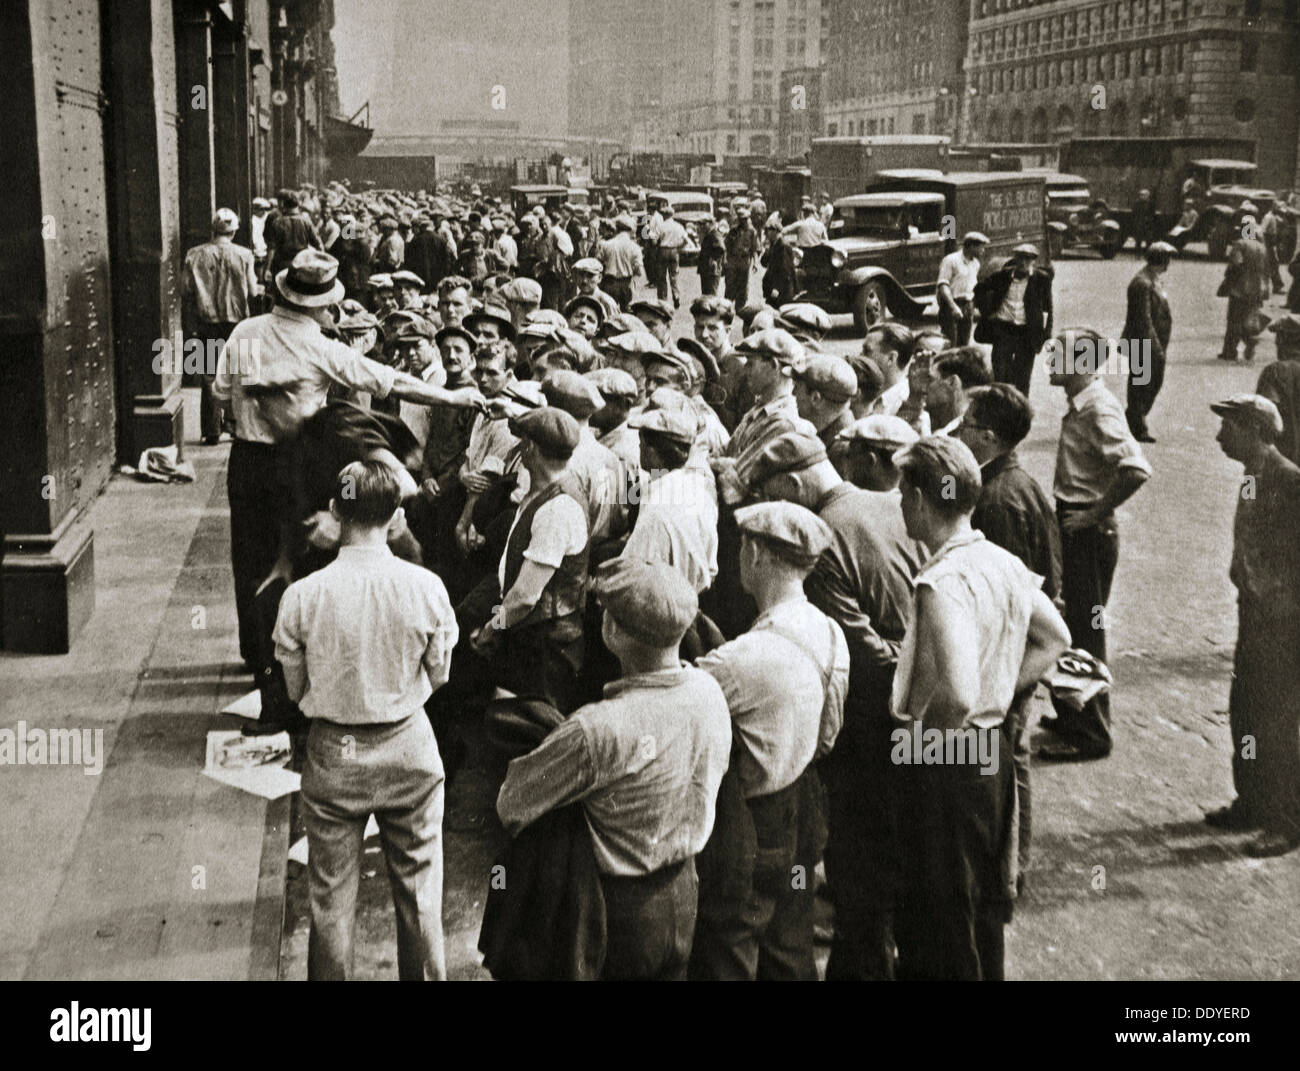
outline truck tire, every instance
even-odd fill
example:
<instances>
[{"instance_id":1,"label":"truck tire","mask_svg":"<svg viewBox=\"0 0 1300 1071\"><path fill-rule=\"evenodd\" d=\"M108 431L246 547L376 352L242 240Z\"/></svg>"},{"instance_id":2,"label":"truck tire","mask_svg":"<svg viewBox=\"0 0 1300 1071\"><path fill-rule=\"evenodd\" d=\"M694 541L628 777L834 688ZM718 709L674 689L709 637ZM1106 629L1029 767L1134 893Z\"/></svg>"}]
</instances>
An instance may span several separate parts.
<instances>
[{"instance_id":1,"label":"truck tire","mask_svg":"<svg viewBox=\"0 0 1300 1071\"><path fill-rule=\"evenodd\" d=\"M1123 239L1116 241L1103 242L1099 247L1099 252L1102 258L1108 260L1113 259L1119 250Z\"/></svg>"},{"instance_id":2,"label":"truck tire","mask_svg":"<svg viewBox=\"0 0 1300 1071\"><path fill-rule=\"evenodd\" d=\"M852 311L855 329L859 335L864 335L869 327L888 318L889 313L887 301L887 293L882 283L873 280L862 285L854 295Z\"/></svg>"}]
</instances>

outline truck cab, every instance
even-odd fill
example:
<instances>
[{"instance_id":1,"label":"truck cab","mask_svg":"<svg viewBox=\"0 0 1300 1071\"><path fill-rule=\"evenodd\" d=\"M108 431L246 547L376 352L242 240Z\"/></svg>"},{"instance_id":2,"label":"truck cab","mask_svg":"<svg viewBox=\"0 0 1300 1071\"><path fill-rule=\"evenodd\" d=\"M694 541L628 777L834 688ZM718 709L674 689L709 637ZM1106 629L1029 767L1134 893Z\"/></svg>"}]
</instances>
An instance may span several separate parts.
<instances>
[{"instance_id":1,"label":"truck cab","mask_svg":"<svg viewBox=\"0 0 1300 1071\"><path fill-rule=\"evenodd\" d=\"M553 185L515 185L510 188L511 205L516 218L520 218L537 205L542 205L549 214L570 201L570 191L569 186Z\"/></svg>"},{"instance_id":2,"label":"truck cab","mask_svg":"<svg viewBox=\"0 0 1300 1071\"><path fill-rule=\"evenodd\" d=\"M1122 242L1120 224L1113 219L1105 202L1093 197L1086 179L1079 175L1048 171L1043 174L1046 193L1046 222L1048 243L1053 257L1066 249L1095 248L1105 260L1116 256Z\"/></svg>"}]
</instances>

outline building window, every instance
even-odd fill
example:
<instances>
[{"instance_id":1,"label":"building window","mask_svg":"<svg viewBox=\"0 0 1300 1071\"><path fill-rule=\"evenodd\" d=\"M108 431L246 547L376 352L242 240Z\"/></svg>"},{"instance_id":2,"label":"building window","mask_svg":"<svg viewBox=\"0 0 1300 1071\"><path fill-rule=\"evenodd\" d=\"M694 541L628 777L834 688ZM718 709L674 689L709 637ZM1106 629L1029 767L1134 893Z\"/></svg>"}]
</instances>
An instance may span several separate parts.
<instances>
[{"instance_id":1,"label":"building window","mask_svg":"<svg viewBox=\"0 0 1300 1071\"><path fill-rule=\"evenodd\" d=\"M1234 116L1238 122L1245 123L1251 122L1255 118L1256 105L1254 99L1242 98L1236 101L1234 105Z\"/></svg>"},{"instance_id":2,"label":"building window","mask_svg":"<svg viewBox=\"0 0 1300 1071\"><path fill-rule=\"evenodd\" d=\"M1253 40L1242 40L1241 51L1240 71L1245 72L1256 72L1258 59L1258 42Z\"/></svg>"},{"instance_id":3,"label":"building window","mask_svg":"<svg viewBox=\"0 0 1300 1071\"><path fill-rule=\"evenodd\" d=\"M737 139L735 134L728 134L726 139L727 151L732 153L736 152L737 146Z\"/></svg>"},{"instance_id":4,"label":"building window","mask_svg":"<svg viewBox=\"0 0 1300 1071\"><path fill-rule=\"evenodd\" d=\"M926 133L926 118L924 114L915 114L912 120L912 134L923 135Z\"/></svg>"}]
</instances>

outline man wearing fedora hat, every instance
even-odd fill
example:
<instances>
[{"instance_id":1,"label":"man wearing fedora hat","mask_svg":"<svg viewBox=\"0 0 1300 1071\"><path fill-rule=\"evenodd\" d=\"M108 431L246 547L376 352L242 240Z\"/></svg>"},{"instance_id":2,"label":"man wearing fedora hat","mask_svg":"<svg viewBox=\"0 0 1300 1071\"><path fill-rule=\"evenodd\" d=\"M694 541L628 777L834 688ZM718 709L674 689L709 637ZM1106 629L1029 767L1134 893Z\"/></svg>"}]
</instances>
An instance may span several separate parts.
<instances>
[{"instance_id":1,"label":"man wearing fedora hat","mask_svg":"<svg viewBox=\"0 0 1300 1071\"><path fill-rule=\"evenodd\" d=\"M230 403L236 429L226 476L231 512L231 548L242 657L258 673L266 669L258 652L255 595L259 585L275 570L284 571L277 558L286 503L288 448L302 421L324 405L331 385L428 405L479 406L484 401L476 389L446 390L368 359L344 343L324 336L323 328L334 324L330 309L345 296L336 259L316 249L303 249L276 278L276 305L270 313L247 319L236 325L218 362L214 396ZM263 393L269 389L279 391L288 401L274 412L264 408ZM255 366L250 370L226 360L229 353L253 352Z\"/></svg>"},{"instance_id":2,"label":"man wearing fedora hat","mask_svg":"<svg viewBox=\"0 0 1300 1071\"><path fill-rule=\"evenodd\" d=\"M1223 419L1217 440L1224 454L1244 466L1245 480L1238 488L1230 578L1238 593L1238 632L1229 702L1229 720L1232 737L1232 771L1237 797L1230 805L1206 814L1206 822L1219 828L1263 830L1244 850L1252 856L1279 855L1300 847L1300 662L1295 655L1300 646L1300 469L1279 452L1274 442L1284 429L1281 416L1272 401L1258 394L1237 394L1210 407Z\"/></svg>"},{"instance_id":3,"label":"man wearing fedora hat","mask_svg":"<svg viewBox=\"0 0 1300 1071\"><path fill-rule=\"evenodd\" d=\"M187 250L182 271L182 322L188 336L204 339L207 343L224 342L238 322L250 316L252 299L259 293L253 253L232 241L240 222L237 214L229 208L219 208L212 219L210 241ZM212 379L217 369L204 367L200 377L201 399L201 443L211 445L218 441L222 427L221 406L212 395Z\"/></svg>"}]
</instances>

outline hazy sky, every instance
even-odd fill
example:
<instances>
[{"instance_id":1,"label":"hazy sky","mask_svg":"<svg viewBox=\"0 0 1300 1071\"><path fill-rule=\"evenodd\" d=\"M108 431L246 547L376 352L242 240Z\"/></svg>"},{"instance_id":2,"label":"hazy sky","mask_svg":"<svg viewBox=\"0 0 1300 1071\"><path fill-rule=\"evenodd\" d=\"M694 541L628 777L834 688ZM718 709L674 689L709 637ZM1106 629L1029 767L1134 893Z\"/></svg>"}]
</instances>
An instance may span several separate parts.
<instances>
[{"instance_id":1,"label":"hazy sky","mask_svg":"<svg viewBox=\"0 0 1300 1071\"><path fill-rule=\"evenodd\" d=\"M567 127L568 2L561 0L336 0L335 44L341 104L349 115L368 99L376 135L439 133L445 120L518 121L521 135L562 136Z\"/></svg>"}]
</instances>

